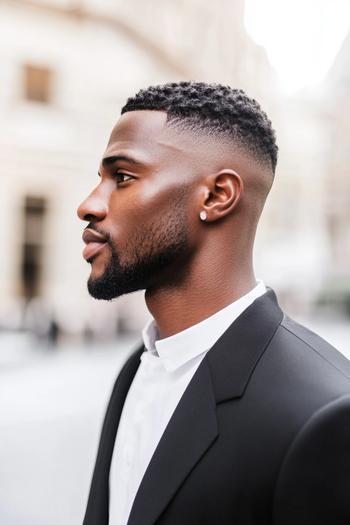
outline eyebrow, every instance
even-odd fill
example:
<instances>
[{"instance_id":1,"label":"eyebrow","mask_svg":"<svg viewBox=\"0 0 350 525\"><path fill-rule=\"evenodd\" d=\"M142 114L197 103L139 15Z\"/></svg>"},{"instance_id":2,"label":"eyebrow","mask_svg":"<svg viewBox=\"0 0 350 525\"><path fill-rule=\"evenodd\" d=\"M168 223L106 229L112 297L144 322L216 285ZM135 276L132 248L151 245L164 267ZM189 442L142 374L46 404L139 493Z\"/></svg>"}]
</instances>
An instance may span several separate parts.
<instances>
[{"instance_id":1,"label":"eyebrow","mask_svg":"<svg viewBox=\"0 0 350 525\"><path fill-rule=\"evenodd\" d=\"M106 157L102 160L102 164L104 167L117 162L126 162L133 165L137 167L144 167L144 163L138 160L127 155L122 154L124 155L116 155L108 157Z\"/></svg>"}]
</instances>

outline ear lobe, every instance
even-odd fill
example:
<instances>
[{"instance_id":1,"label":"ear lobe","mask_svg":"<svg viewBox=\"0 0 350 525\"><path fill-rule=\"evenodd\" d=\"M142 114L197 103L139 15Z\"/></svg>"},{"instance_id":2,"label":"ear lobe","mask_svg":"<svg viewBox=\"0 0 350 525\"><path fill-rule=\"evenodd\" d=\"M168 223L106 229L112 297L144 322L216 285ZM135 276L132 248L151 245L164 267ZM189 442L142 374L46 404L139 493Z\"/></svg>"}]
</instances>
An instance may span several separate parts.
<instances>
[{"instance_id":1,"label":"ear lobe","mask_svg":"<svg viewBox=\"0 0 350 525\"><path fill-rule=\"evenodd\" d=\"M207 214L207 221L213 221L221 218L233 212L241 198L244 191L244 187L242 178L236 171L229 169L224 169L211 178L210 191L206 199L204 208Z\"/></svg>"}]
</instances>

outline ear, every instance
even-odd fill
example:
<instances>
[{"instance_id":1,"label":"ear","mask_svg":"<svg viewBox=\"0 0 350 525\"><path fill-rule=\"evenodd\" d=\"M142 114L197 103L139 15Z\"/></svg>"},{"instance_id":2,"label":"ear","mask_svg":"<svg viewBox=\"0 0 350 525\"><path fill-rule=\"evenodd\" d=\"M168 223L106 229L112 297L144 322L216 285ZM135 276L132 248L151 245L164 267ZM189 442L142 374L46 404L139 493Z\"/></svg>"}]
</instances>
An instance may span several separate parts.
<instances>
[{"instance_id":1,"label":"ear","mask_svg":"<svg viewBox=\"0 0 350 525\"><path fill-rule=\"evenodd\" d=\"M200 211L206 211L206 222L211 222L220 219L233 212L237 205L244 191L244 187L242 179L238 173L231 169L224 169L214 175L210 175L206 180L206 196Z\"/></svg>"}]
</instances>

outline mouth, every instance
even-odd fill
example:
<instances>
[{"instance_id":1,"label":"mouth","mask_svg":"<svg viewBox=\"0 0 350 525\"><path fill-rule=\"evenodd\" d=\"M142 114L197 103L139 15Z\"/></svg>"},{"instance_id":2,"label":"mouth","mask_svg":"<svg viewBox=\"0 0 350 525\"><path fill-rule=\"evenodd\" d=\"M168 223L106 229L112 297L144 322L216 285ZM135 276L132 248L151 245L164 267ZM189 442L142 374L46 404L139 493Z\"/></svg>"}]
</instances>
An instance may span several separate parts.
<instances>
[{"instance_id":1,"label":"mouth","mask_svg":"<svg viewBox=\"0 0 350 525\"><path fill-rule=\"evenodd\" d=\"M83 255L84 259L90 262L95 256L99 254L108 243L105 237L93 230L86 228L84 231L82 238L86 245L83 251Z\"/></svg>"},{"instance_id":2,"label":"mouth","mask_svg":"<svg viewBox=\"0 0 350 525\"><path fill-rule=\"evenodd\" d=\"M107 244L107 242L88 242L83 251L83 256L86 261L89 262L98 254L100 253Z\"/></svg>"}]
</instances>

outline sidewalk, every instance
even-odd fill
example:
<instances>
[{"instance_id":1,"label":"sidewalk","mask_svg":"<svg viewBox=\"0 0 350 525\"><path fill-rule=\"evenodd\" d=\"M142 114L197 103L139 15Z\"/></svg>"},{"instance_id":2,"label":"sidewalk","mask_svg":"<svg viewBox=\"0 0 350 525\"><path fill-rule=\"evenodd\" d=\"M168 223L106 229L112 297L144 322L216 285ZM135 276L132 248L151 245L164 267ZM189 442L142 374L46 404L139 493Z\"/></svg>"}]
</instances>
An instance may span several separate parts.
<instances>
[{"instance_id":1,"label":"sidewalk","mask_svg":"<svg viewBox=\"0 0 350 525\"><path fill-rule=\"evenodd\" d=\"M62 350L56 353L39 354L31 353L20 361L19 355L24 349L17 347L15 360L0 369L0 525L76 525L82 522L99 435L106 404L116 376L127 357L135 347L135 338L118 342L102 350L92 346L85 350Z\"/></svg>"}]
</instances>

